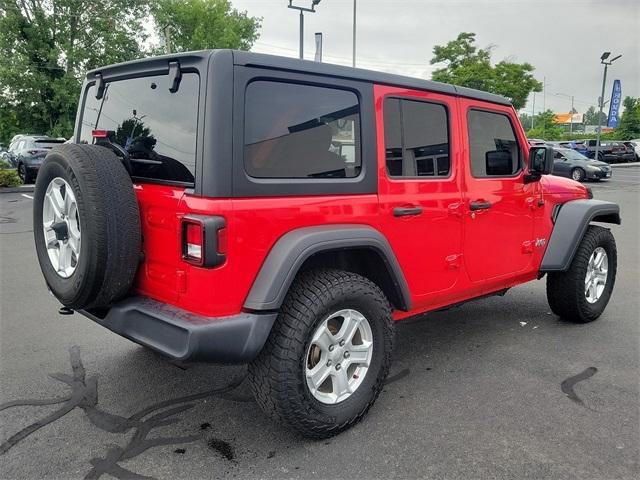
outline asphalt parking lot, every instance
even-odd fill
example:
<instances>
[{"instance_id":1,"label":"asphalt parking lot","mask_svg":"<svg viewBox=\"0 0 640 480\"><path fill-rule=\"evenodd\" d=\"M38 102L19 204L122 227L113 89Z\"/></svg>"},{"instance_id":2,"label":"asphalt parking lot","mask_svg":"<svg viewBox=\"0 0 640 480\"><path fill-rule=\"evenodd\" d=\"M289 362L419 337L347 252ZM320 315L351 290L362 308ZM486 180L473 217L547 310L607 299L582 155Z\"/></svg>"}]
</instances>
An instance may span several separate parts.
<instances>
[{"instance_id":1,"label":"asphalt parking lot","mask_svg":"<svg viewBox=\"0 0 640 480\"><path fill-rule=\"evenodd\" d=\"M363 423L328 441L308 441L273 424L258 410L244 381L245 367L173 364L78 315L58 316L58 302L48 294L34 256L30 193L0 193L0 385L0 478L380 478L471 478L636 479L640 474L640 386L640 254L640 168L615 168L613 180L591 184L596 198L620 202L624 225L613 227L619 250L619 270L612 300L601 319L587 326L564 323L550 313L545 297L544 280L514 288L503 298L490 298L400 324L393 372L380 398Z\"/></svg>"}]
</instances>

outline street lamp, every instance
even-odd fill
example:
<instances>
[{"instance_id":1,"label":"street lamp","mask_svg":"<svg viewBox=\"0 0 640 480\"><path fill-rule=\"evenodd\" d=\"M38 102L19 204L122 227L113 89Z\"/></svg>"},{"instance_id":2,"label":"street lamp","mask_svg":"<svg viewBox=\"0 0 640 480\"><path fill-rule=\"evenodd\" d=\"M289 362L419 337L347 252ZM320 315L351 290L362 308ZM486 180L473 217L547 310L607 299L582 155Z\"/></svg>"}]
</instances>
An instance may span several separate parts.
<instances>
[{"instance_id":1,"label":"street lamp","mask_svg":"<svg viewBox=\"0 0 640 480\"><path fill-rule=\"evenodd\" d=\"M601 62L604 66L603 80L602 84L601 95L599 99L599 109L598 122L596 144L594 156L594 159L598 160L599 151L600 147L600 142L602 123L602 118L604 103L604 99L606 79L608 66L612 64L615 60L619 59L623 55L618 55L612 59L607 62L607 60L611 54L611 52L604 52L601 57Z\"/></svg>"},{"instance_id":2,"label":"street lamp","mask_svg":"<svg viewBox=\"0 0 640 480\"><path fill-rule=\"evenodd\" d=\"M312 0L311 8L306 7L302 7L293 5L293 0L289 0L288 8L299 10L300 14L299 16L300 20L300 24L299 31L300 33L299 58L303 60L304 52L304 44L303 46L304 38L304 12L315 13L315 7L319 4L321 0Z\"/></svg>"}]
</instances>

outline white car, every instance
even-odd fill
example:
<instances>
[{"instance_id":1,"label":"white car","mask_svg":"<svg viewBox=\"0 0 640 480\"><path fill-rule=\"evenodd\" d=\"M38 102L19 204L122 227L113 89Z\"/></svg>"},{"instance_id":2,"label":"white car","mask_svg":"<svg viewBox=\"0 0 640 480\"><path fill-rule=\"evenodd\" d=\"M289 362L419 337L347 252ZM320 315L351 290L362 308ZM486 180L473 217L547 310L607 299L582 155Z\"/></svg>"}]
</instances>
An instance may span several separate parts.
<instances>
[{"instance_id":1,"label":"white car","mask_svg":"<svg viewBox=\"0 0 640 480\"><path fill-rule=\"evenodd\" d=\"M637 162L639 158L640 160L640 139L634 139L629 141L631 142L629 143L633 144L633 146L636 156L636 160Z\"/></svg>"}]
</instances>

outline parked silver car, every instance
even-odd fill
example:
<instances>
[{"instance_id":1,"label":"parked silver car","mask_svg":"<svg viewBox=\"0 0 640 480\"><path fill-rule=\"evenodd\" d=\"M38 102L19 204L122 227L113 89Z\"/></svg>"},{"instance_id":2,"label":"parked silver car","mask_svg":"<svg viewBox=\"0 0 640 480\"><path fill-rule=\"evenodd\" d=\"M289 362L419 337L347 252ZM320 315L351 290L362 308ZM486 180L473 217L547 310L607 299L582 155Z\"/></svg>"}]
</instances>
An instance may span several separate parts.
<instances>
[{"instance_id":1,"label":"parked silver car","mask_svg":"<svg viewBox=\"0 0 640 480\"><path fill-rule=\"evenodd\" d=\"M612 169L610 165L601 161L591 159L572 149L566 148L554 148L554 166L552 172L553 175L568 177L578 181L591 180L598 181L602 179L610 178L612 174Z\"/></svg>"}]
</instances>

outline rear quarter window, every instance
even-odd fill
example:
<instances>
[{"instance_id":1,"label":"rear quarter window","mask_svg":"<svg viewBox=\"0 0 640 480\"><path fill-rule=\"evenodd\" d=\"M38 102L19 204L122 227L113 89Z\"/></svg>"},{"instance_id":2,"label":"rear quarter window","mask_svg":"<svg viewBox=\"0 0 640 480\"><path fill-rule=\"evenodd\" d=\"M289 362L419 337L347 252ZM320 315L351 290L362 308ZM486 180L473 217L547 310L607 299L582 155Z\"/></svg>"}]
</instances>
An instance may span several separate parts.
<instances>
[{"instance_id":1,"label":"rear quarter window","mask_svg":"<svg viewBox=\"0 0 640 480\"><path fill-rule=\"evenodd\" d=\"M130 154L133 178L141 180L176 182L187 184L194 184L196 156L196 138L199 89L199 76L195 73L183 73L178 92L170 93L169 75L134 78L107 83L103 97L99 100L95 98L95 86L88 88L83 111L80 142L93 144L92 130L108 130L111 139Z\"/></svg>"},{"instance_id":2,"label":"rear quarter window","mask_svg":"<svg viewBox=\"0 0 640 480\"><path fill-rule=\"evenodd\" d=\"M360 109L357 95L351 91L308 85L260 80L247 85L245 96L244 163L246 174L255 178L351 178L358 176L361 170L360 135Z\"/></svg>"}]
</instances>

